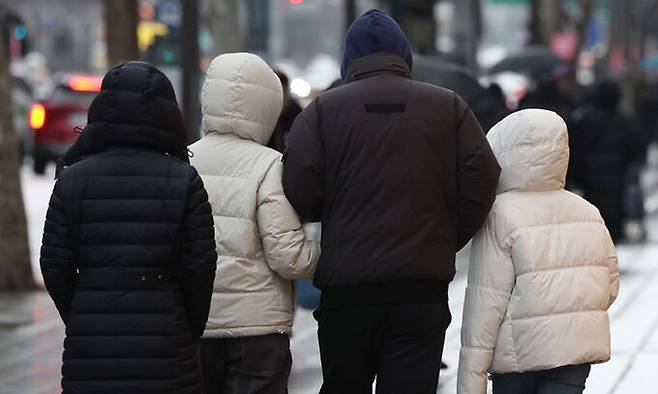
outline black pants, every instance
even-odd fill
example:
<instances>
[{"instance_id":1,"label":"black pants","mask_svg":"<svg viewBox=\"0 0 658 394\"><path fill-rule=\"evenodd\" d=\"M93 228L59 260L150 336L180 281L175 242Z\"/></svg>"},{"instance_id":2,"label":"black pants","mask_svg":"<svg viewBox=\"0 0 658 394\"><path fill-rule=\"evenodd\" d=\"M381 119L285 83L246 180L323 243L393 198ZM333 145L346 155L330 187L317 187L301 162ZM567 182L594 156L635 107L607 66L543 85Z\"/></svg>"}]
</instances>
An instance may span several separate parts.
<instances>
[{"instance_id":1,"label":"black pants","mask_svg":"<svg viewBox=\"0 0 658 394\"><path fill-rule=\"evenodd\" d=\"M273 334L270 335L236 338L202 338L199 342L204 384L207 394L288 394L287 385L291 367L292 359L289 347L290 343L288 335Z\"/></svg>"},{"instance_id":2,"label":"black pants","mask_svg":"<svg viewBox=\"0 0 658 394\"><path fill-rule=\"evenodd\" d=\"M435 394L437 390L441 359L445 337L445 332L451 318L447 302L426 304L408 304L354 307L343 309L319 309L315 314L319 327L318 332L324 381L320 393L325 394L351 394L372 393L372 381L376 378L376 394L383 394Z\"/></svg>"},{"instance_id":3,"label":"black pants","mask_svg":"<svg viewBox=\"0 0 658 394\"><path fill-rule=\"evenodd\" d=\"M499 374L493 374L493 394L582 394L585 388L585 383L590 371L590 364L581 365L567 366L548 370L521 373Z\"/></svg>"}]
</instances>

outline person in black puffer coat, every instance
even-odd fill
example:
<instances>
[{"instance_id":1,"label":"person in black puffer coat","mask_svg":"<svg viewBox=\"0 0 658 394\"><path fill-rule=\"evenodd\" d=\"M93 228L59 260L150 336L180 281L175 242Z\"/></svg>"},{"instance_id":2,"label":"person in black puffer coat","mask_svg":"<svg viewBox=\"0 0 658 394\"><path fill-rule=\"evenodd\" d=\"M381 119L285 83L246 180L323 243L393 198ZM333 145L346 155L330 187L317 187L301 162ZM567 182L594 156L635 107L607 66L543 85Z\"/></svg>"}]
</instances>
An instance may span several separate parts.
<instances>
[{"instance_id":1,"label":"person in black puffer coat","mask_svg":"<svg viewBox=\"0 0 658 394\"><path fill-rule=\"evenodd\" d=\"M62 159L63 168L55 185L47 215L41 253L41 267L46 286L66 326L62 373L63 393L157 393L196 394L202 392L197 340L203 331L207 320L216 265L213 219L207 195L200 177L188 161L183 122L170 81L160 72L148 63L130 62L111 69L103 80L101 93L94 99L88 114L88 123L77 142Z\"/></svg>"},{"instance_id":2,"label":"person in black puffer coat","mask_svg":"<svg viewBox=\"0 0 658 394\"><path fill-rule=\"evenodd\" d=\"M618 85L612 81L605 81L596 86L589 104L575 112L569 136L571 155L569 171L570 181L574 187L582 190L586 199L598 208L614 241L623 239L624 205L624 194L627 171L630 164L641 158L642 146L641 137L634 128L631 120L620 112L618 108L621 95Z\"/></svg>"}]
</instances>

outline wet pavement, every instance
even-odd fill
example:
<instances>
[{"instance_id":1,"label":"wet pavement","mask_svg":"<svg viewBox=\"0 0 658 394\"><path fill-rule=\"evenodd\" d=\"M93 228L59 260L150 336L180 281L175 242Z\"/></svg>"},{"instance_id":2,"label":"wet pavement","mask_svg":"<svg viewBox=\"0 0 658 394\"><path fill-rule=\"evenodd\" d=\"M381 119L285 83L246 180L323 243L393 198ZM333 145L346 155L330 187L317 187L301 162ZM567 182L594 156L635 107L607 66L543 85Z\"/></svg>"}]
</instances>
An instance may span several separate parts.
<instances>
[{"instance_id":1,"label":"wet pavement","mask_svg":"<svg viewBox=\"0 0 658 394\"><path fill-rule=\"evenodd\" d=\"M658 394L658 308L656 304L658 297L658 150L654 150L649 171L645 174L643 181L647 196L649 241L644 244L618 246L622 274L620 295L610 311L612 330L612 360L607 363L593 366L587 385L586 394L634 394L647 393ZM41 394L59 392L61 356L64 329L60 319L47 294L43 290L29 293L0 294L0 394ZM290 394L317 393L321 382L321 373L315 323L309 311L300 310L297 315L291 345L294 360L290 383ZM468 249L458 256L458 273L450 289L450 301L453 321L447 332L444 359L450 367L441 373L439 394L455 394L457 362L460 343L459 329L466 277ZM51 177L38 177L25 170L23 177L34 268L38 271L38 250L48 199L53 186Z\"/></svg>"},{"instance_id":2,"label":"wet pavement","mask_svg":"<svg viewBox=\"0 0 658 394\"><path fill-rule=\"evenodd\" d=\"M64 328L51 300L45 292L6 294L0 296L0 392L4 394L48 394L60 392L59 385Z\"/></svg>"}]
</instances>

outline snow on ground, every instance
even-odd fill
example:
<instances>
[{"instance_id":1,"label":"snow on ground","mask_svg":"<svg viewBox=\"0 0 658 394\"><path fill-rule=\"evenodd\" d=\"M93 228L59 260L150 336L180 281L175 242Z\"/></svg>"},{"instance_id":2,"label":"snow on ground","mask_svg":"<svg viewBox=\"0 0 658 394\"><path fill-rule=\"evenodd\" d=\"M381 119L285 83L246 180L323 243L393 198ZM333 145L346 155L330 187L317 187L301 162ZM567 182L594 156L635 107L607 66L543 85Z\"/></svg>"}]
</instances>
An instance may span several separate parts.
<instances>
[{"instance_id":1,"label":"snow on ground","mask_svg":"<svg viewBox=\"0 0 658 394\"><path fill-rule=\"evenodd\" d=\"M33 270L38 284L43 285L43 280L39 267L39 252L46 215L49 201L54 185L54 165L48 167L45 175L37 175L28 167L24 167L21 176L24 204L25 204L28 223L28 233L31 252L31 258Z\"/></svg>"}]
</instances>

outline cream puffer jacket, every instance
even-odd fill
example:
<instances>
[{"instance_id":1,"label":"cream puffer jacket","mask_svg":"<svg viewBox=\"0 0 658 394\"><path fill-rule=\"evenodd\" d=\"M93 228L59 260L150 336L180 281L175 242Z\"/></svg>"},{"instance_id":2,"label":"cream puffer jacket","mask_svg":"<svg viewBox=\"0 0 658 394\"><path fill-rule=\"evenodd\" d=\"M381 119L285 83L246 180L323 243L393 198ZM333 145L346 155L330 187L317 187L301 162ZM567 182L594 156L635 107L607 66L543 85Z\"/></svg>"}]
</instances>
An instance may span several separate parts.
<instances>
[{"instance_id":1,"label":"cream puffer jacket","mask_svg":"<svg viewBox=\"0 0 658 394\"><path fill-rule=\"evenodd\" d=\"M564 189L569 154L567 128L563 120L554 112L532 109L512 114L495 126L488 134L490 144L502 169L496 200L484 227L473 240L462 324L462 341L458 377L458 394L485 394L487 389L487 373L511 373L550 369L568 365L604 362L610 358L610 336L607 310L617 296L619 284L617 256L611 238L597 209L586 201Z\"/></svg>"},{"instance_id":2,"label":"cream puffer jacket","mask_svg":"<svg viewBox=\"0 0 658 394\"><path fill-rule=\"evenodd\" d=\"M282 106L282 89L279 79L265 62L255 55L244 53L220 55L211 63L202 90L203 138L189 148L193 154L191 161L202 177L213 211L218 258L216 276L209 317L203 337L241 337L291 332L294 310L293 292L291 279L312 278L320 251L319 240L307 237L295 212L284 195L282 184L282 165L280 153L266 147L278 119Z\"/></svg>"}]
</instances>

